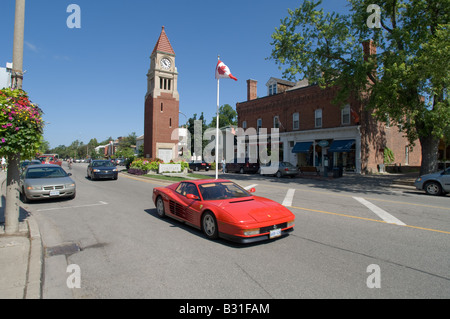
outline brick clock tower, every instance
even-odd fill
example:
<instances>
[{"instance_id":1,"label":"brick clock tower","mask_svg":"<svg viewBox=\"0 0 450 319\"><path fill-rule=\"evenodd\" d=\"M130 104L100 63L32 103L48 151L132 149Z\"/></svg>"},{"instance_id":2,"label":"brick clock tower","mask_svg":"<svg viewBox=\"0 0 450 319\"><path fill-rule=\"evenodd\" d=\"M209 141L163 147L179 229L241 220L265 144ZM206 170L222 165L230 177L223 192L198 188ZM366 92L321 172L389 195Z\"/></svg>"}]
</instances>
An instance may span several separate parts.
<instances>
[{"instance_id":1,"label":"brick clock tower","mask_svg":"<svg viewBox=\"0 0 450 319\"><path fill-rule=\"evenodd\" d=\"M175 65L175 53L166 34L163 26L160 36L156 44L150 57L151 63L147 76L148 86L145 101L144 140L144 156L148 158L159 158L167 162L177 157L178 147L178 135L172 140L172 132L179 127L179 95L177 89L177 82L178 74Z\"/></svg>"}]
</instances>

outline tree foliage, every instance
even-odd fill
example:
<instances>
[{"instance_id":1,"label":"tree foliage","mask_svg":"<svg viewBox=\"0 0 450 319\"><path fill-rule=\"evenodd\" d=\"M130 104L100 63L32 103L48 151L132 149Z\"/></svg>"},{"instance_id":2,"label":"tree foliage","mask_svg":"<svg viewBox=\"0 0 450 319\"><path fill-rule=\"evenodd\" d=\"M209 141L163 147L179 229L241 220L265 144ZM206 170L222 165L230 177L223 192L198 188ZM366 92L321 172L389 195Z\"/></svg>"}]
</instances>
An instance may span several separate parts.
<instances>
[{"instance_id":1,"label":"tree foliage","mask_svg":"<svg viewBox=\"0 0 450 319\"><path fill-rule=\"evenodd\" d=\"M378 120L389 121L402 129L412 145L419 139L422 147L422 173L436 169L437 161L437 146L450 122L450 108L448 95L450 50L450 35L449 26L450 0L380 0L376 2L380 12L370 10L373 0L348 0L350 14L326 13L320 8L322 1L306 1L297 9L289 11L289 16L282 20L280 25L272 35L273 50L271 56L281 68L285 67L284 76L290 80L308 78L310 83L317 83L323 87L330 86L337 86L341 89L335 101L339 103L344 101L354 93L371 109ZM362 43L371 39L378 52L365 58L363 54ZM371 19L379 19L379 27L374 27L369 23Z\"/></svg>"}]
</instances>

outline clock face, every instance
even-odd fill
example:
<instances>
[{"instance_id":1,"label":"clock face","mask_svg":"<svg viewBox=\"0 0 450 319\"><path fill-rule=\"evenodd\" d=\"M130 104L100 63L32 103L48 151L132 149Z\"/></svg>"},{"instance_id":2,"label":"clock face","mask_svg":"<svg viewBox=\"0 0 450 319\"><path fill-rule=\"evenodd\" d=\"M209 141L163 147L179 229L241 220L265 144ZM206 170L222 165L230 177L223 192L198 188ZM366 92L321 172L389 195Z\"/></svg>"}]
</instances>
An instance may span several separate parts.
<instances>
[{"instance_id":1,"label":"clock face","mask_svg":"<svg viewBox=\"0 0 450 319\"><path fill-rule=\"evenodd\" d=\"M163 58L160 62L161 67L164 69L169 69L171 65L171 61L169 59L165 58Z\"/></svg>"}]
</instances>

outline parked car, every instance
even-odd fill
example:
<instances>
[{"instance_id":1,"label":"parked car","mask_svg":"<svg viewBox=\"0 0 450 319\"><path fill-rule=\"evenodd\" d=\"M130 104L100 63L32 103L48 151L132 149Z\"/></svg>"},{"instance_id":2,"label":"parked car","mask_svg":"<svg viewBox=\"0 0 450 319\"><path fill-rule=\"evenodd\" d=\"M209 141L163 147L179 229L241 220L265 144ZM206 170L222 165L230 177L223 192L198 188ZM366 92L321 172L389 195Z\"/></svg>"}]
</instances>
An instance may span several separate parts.
<instances>
[{"instance_id":1,"label":"parked car","mask_svg":"<svg viewBox=\"0 0 450 319\"><path fill-rule=\"evenodd\" d=\"M62 164L62 160L60 159L59 158L58 154L43 154L38 157L42 164L55 164L61 166Z\"/></svg>"},{"instance_id":2,"label":"parked car","mask_svg":"<svg viewBox=\"0 0 450 319\"><path fill-rule=\"evenodd\" d=\"M118 170L115 164L113 163L109 160L94 160L88 165L87 170L87 177L93 180L98 179L112 179L117 180L118 178Z\"/></svg>"},{"instance_id":3,"label":"parked car","mask_svg":"<svg viewBox=\"0 0 450 319\"><path fill-rule=\"evenodd\" d=\"M196 162L194 161L189 163L189 168L196 171L202 170L209 171L210 167L211 167L210 164L209 164L204 161L200 162Z\"/></svg>"},{"instance_id":4,"label":"parked car","mask_svg":"<svg viewBox=\"0 0 450 319\"><path fill-rule=\"evenodd\" d=\"M30 165L34 165L41 164L41 161L37 160L25 160L20 163L20 171L22 171L27 168L26 167Z\"/></svg>"},{"instance_id":5,"label":"parked car","mask_svg":"<svg viewBox=\"0 0 450 319\"><path fill-rule=\"evenodd\" d=\"M116 164L117 165L121 165L121 166L125 165L125 159L123 158L118 158L115 160Z\"/></svg>"},{"instance_id":6,"label":"parked car","mask_svg":"<svg viewBox=\"0 0 450 319\"><path fill-rule=\"evenodd\" d=\"M70 178L71 174L66 173L59 165L53 164L39 164L37 165L31 165L27 166L20 176L19 189L22 201L26 203L32 200L39 200L51 198L61 198L66 197L72 199L76 197L76 183Z\"/></svg>"},{"instance_id":7,"label":"parked car","mask_svg":"<svg viewBox=\"0 0 450 319\"><path fill-rule=\"evenodd\" d=\"M248 243L280 237L293 231L295 216L290 210L278 203L267 198L251 195L256 190L251 188L250 193L238 185L228 180L218 179L208 179L206 180L192 180L179 182L165 187L154 187L153 192L153 200L155 204L157 213L161 218L168 216L175 219L184 221L193 226L203 231L208 239L215 239L219 237L241 243Z\"/></svg>"},{"instance_id":8,"label":"parked car","mask_svg":"<svg viewBox=\"0 0 450 319\"><path fill-rule=\"evenodd\" d=\"M285 176L294 177L298 175L299 171L297 167L288 162L279 162L278 165L274 162L275 166L270 165L262 166L260 168L260 174L263 175L274 175L279 178Z\"/></svg>"},{"instance_id":9,"label":"parked car","mask_svg":"<svg viewBox=\"0 0 450 319\"><path fill-rule=\"evenodd\" d=\"M242 174L245 173L257 173L259 170L260 166L258 162L251 163L249 159L250 158L241 159L243 158L239 159L235 159L232 163L226 163L225 170L226 173L231 172L238 172Z\"/></svg>"},{"instance_id":10,"label":"parked car","mask_svg":"<svg viewBox=\"0 0 450 319\"><path fill-rule=\"evenodd\" d=\"M432 195L438 195L445 194L450 192L450 167L445 170L429 174L424 175L417 178L414 184L417 190L424 190L427 194Z\"/></svg>"}]
</instances>

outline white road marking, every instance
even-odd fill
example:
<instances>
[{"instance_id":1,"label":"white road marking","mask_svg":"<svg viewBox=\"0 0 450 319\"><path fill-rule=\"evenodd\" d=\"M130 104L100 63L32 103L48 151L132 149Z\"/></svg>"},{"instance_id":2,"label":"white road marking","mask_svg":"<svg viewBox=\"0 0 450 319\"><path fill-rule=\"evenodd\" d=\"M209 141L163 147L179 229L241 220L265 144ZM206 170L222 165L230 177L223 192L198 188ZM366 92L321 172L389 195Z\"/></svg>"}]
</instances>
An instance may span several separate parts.
<instances>
[{"instance_id":1,"label":"white road marking","mask_svg":"<svg viewBox=\"0 0 450 319\"><path fill-rule=\"evenodd\" d=\"M295 192L295 189L289 189L282 203L283 206L292 206L292 203Z\"/></svg>"},{"instance_id":2,"label":"white road marking","mask_svg":"<svg viewBox=\"0 0 450 319\"><path fill-rule=\"evenodd\" d=\"M59 207L45 209L41 209L37 210L38 212L47 211L57 210L70 209L76 208L91 207L95 206L108 205L108 203L103 201L98 201L100 202L96 204L82 205L77 206Z\"/></svg>"},{"instance_id":3,"label":"white road marking","mask_svg":"<svg viewBox=\"0 0 450 319\"><path fill-rule=\"evenodd\" d=\"M368 201L360 197L352 197L359 202L364 205L377 215L383 220L388 223L400 225L405 226L406 224L402 222L398 219L387 212Z\"/></svg>"},{"instance_id":4,"label":"white road marking","mask_svg":"<svg viewBox=\"0 0 450 319\"><path fill-rule=\"evenodd\" d=\"M244 189L249 190L252 188L256 187L258 184L254 184L244 187Z\"/></svg>"}]
</instances>

